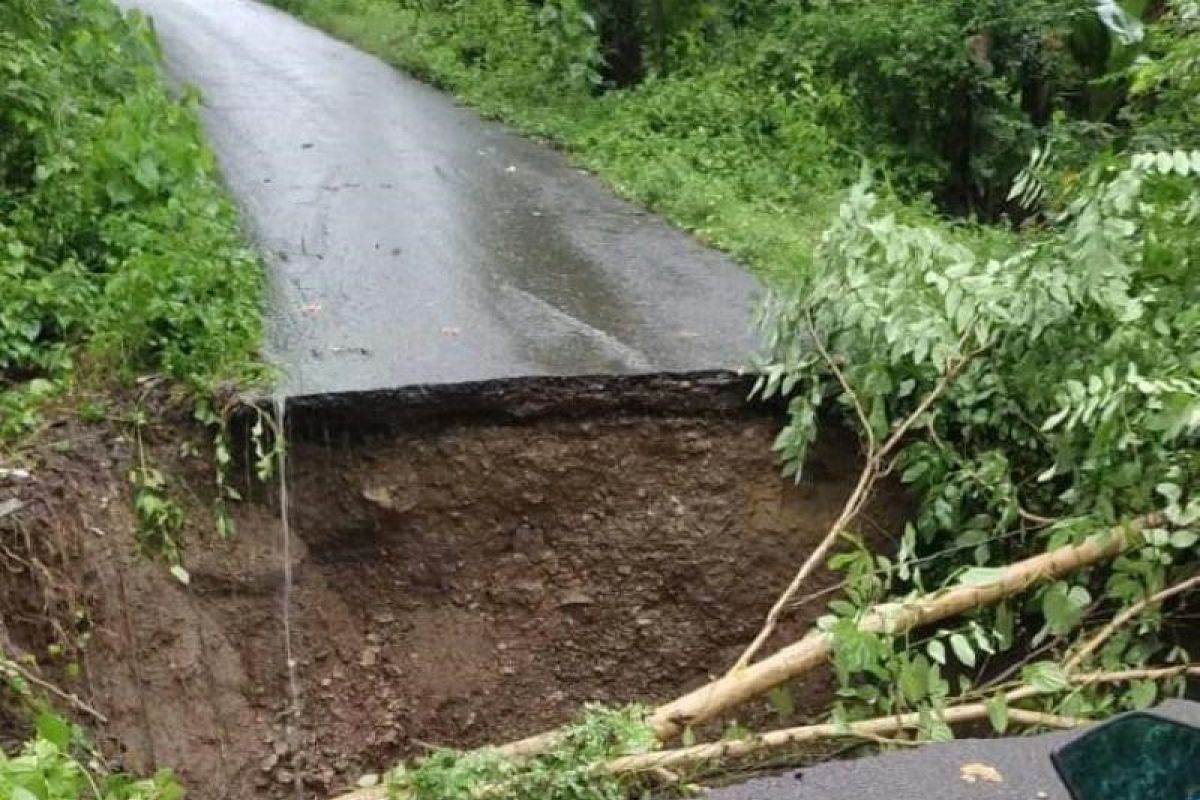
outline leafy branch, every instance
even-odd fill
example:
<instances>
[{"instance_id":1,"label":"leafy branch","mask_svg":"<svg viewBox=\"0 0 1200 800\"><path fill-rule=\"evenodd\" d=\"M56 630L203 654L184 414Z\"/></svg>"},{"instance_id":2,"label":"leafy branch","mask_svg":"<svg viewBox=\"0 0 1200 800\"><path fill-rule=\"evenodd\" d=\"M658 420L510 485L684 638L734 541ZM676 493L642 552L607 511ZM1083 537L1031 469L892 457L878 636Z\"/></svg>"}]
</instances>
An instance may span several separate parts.
<instances>
[{"instance_id":1,"label":"leafy branch","mask_svg":"<svg viewBox=\"0 0 1200 800\"><path fill-rule=\"evenodd\" d=\"M731 672L743 669L773 634L782 615L791 605L797 593L812 573L823 565L830 550L867 504L879 478L892 470L891 460L909 432L926 414L935 401L943 394L955 378L970 361L984 351L984 346L951 362L937 383L910 414L900 421L883 444L877 446L873 429L859 398L826 348L810 317L809 328L813 344L835 377L854 408L860 422L866 443L865 463L850 495L829 531L808 557L770 609L760 630L732 667ZM961 353L972 331L968 330L960 340L958 349Z\"/></svg>"}]
</instances>

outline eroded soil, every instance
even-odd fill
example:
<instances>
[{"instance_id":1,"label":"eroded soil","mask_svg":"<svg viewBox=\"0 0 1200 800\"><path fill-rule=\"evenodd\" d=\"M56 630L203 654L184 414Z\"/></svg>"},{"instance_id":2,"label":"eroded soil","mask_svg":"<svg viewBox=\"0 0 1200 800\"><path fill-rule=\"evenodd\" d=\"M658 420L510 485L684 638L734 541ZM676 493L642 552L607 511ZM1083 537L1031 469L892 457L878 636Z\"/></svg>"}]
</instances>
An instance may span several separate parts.
<instances>
[{"instance_id":1,"label":"eroded soil","mask_svg":"<svg viewBox=\"0 0 1200 800\"><path fill-rule=\"evenodd\" d=\"M31 567L6 559L12 579L0 592L12 646L40 655L54 638L85 639L82 677L71 685L109 718L100 739L132 768L175 767L196 799L288 796L298 775L308 796L320 797L429 744L475 745L529 734L566 720L584 703L666 700L727 666L753 633L767 606L834 517L857 473L853 441L833 433L818 447L800 487L781 480L769 451L779 418L732 403L643 392L620 402L582 386L542 390L464 409L444 399L398 414L395 399L296 412L290 455L293 584L291 614L301 713L291 718L281 619L283 563L277 489L254 486L236 510L237 538L224 544L194 530L187 557L190 588L132 552L124 477L132 445L116 428L70 425L71 450L32 466L33 478L0 489L27 498L28 508L0 522L0 533L11 546L55 520L55 549L32 549L53 573L73 576L68 600L36 600L30 589L42 581ZM205 513L209 474L203 432L181 425L151 431L150 444L198 519ZM864 532L894 530L904 508L898 495L878 496ZM800 717L828 698L825 677L793 688ZM821 611L819 602L796 613L782 635L794 635ZM64 632L42 623L78 608L76 630Z\"/></svg>"}]
</instances>

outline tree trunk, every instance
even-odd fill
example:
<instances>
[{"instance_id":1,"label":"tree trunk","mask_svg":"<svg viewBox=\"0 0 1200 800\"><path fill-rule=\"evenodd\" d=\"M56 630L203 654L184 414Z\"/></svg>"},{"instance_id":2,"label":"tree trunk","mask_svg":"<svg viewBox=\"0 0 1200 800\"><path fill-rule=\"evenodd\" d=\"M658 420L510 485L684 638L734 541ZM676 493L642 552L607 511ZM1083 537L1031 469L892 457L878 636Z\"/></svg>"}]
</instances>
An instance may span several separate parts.
<instances>
[{"instance_id":1,"label":"tree trunk","mask_svg":"<svg viewBox=\"0 0 1200 800\"><path fill-rule=\"evenodd\" d=\"M640 82L644 74L642 22L642 0L605 0L596 4L604 57L603 78L617 87L630 87Z\"/></svg>"},{"instance_id":2,"label":"tree trunk","mask_svg":"<svg viewBox=\"0 0 1200 800\"><path fill-rule=\"evenodd\" d=\"M965 585L906 602L882 604L871 609L858 624L861 630L898 634L975 609L985 607L1021 592L1036 582L1053 579L1113 558L1140 538L1139 531L1158 524L1157 516L1135 520L1128 526L1093 536L1077 545L1060 548L999 569L995 580L977 585ZM700 724L767 692L776 686L801 675L827 660L832 650L832 639L829 634L814 629L801 640L739 671L730 673L656 709L649 721L659 740L668 740L689 726ZM501 752L514 757L529 756L553 747L559 741L560 733L552 731L502 746Z\"/></svg>"},{"instance_id":3,"label":"tree trunk","mask_svg":"<svg viewBox=\"0 0 1200 800\"><path fill-rule=\"evenodd\" d=\"M1077 545L1065 546L998 569L995 579L975 585L964 585L908 601L879 604L865 614L859 624L860 630L900 635L915 628L991 605L1018 594L1038 582L1051 580L1111 559L1141 540L1140 531L1163 522L1156 514L1088 538ZM814 629L801 640L756 663L722 677L656 709L648 721L659 740L666 741L680 733L686 727L703 723L804 673L827 660L832 651L832 636ZM512 758L524 758L550 750L561 741L562 731L554 730L498 747L498 751ZM342 796L336 800L380 800L387 795L383 789L375 787ZM756 737L771 742L782 738L784 744L800 741L794 729ZM737 755L736 741L699 746L719 749L727 755ZM827 737L832 726L808 726L805 730L820 731Z\"/></svg>"}]
</instances>

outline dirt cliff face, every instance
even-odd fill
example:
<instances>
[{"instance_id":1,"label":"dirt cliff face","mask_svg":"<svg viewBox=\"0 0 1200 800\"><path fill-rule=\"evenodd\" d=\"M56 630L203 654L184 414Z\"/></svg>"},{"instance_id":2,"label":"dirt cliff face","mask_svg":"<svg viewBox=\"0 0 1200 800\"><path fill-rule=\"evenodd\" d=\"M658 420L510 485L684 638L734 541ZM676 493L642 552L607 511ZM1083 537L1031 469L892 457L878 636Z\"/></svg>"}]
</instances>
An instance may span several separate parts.
<instances>
[{"instance_id":1,"label":"dirt cliff face","mask_svg":"<svg viewBox=\"0 0 1200 800\"><path fill-rule=\"evenodd\" d=\"M206 434L183 424L149 432L147 441L197 519L186 555L190 586L133 553L125 471L131 448L112 428L69 426L73 450L37 466L20 492L29 505L0 524L5 543L54 530L55 547L36 550L41 572L6 561L14 577L0 593L13 644L36 654L65 635L84 668L74 688L110 720L97 731L107 750L131 768L175 767L194 799L287 796L298 776L310 796L320 796L432 744L471 746L526 735L567 720L585 702L664 701L727 667L756 629L766 608L836 515L856 474L856 447L838 434L825 437L800 487L780 479L769 450L779 419L734 403L678 401L679 386L642 386L622 403L578 385L537 389L473 411L440 397L436 408L380 400L299 407L292 422L288 475L292 525L290 617L298 705L290 700L282 620L284 563L277 488L247 485L247 500L236 508L237 535L229 542L214 541L203 525L211 473L202 453ZM894 530L904 503L892 491L879 496L863 532ZM799 715L820 706L830 687L823 676L793 688ZM824 608L818 600L797 611L780 637L795 636ZM767 713L749 709L741 721Z\"/></svg>"}]
</instances>

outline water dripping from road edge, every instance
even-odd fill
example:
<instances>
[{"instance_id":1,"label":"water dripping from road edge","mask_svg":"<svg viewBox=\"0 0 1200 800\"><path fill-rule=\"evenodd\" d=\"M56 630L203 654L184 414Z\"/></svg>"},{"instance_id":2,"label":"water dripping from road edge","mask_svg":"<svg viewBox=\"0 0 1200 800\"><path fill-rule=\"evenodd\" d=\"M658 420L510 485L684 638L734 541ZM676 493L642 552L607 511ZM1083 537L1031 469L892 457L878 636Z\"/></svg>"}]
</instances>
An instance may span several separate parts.
<instances>
[{"instance_id":1,"label":"water dripping from road edge","mask_svg":"<svg viewBox=\"0 0 1200 800\"><path fill-rule=\"evenodd\" d=\"M276 392L273 397L276 432L277 469L279 476L279 502L283 577L282 600L282 626L288 687L288 707L285 711L285 738L290 752L295 759L298 744L297 729L301 714L301 696L297 674L297 661L294 655L291 618L291 598L293 587L293 568L291 552L290 508L287 469L286 405L288 398L281 392ZM304 800L303 782L300 770L294 769L294 793L297 800Z\"/></svg>"}]
</instances>

